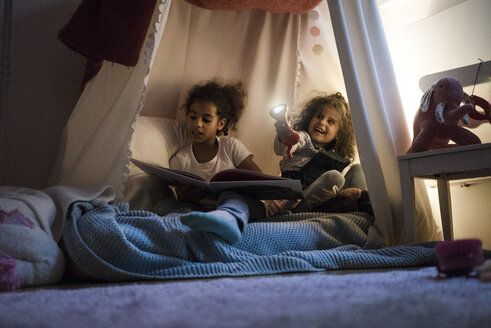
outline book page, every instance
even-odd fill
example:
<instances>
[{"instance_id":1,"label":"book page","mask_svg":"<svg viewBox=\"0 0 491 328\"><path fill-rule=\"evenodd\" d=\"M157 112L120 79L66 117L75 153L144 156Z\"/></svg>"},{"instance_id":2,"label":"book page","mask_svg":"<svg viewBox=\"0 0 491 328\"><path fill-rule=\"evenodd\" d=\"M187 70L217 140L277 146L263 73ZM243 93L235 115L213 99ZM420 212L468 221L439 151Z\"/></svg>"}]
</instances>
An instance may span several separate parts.
<instances>
[{"instance_id":1,"label":"book page","mask_svg":"<svg viewBox=\"0 0 491 328\"><path fill-rule=\"evenodd\" d=\"M158 177L165 181L168 185L174 186L182 184L207 188L208 182L202 178L196 175L191 173L168 168L163 167L139 161L140 160L132 159L131 160L134 164L146 173L150 175Z\"/></svg>"}]
</instances>

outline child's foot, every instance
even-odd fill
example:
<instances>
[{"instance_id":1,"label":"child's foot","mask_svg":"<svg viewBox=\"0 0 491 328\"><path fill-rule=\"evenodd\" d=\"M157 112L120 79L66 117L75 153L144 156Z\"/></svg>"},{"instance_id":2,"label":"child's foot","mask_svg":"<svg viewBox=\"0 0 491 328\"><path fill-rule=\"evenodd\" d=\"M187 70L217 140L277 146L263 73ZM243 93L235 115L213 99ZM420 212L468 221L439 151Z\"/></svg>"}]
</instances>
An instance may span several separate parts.
<instances>
[{"instance_id":1,"label":"child's foot","mask_svg":"<svg viewBox=\"0 0 491 328\"><path fill-rule=\"evenodd\" d=\"M194 230L199 231L211 232L216 234L231 244L237 243L241 236L241 231L235 217L227 211L218 209L210 212L197 212L199 211L192 212L182 215L180 219L183 224Z\"/></svg>"}]
</instances>

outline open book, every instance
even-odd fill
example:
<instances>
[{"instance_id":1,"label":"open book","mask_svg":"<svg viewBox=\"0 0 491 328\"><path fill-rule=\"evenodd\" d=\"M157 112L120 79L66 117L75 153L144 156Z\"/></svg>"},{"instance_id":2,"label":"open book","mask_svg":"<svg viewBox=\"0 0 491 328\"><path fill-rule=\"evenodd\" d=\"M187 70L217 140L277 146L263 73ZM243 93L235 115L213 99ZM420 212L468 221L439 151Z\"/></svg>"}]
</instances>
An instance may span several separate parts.
<instances>
[{"instance_id":1,"label":"open book","mask_svg":"<svg viewBox=\"0 0 491 328\"><path fill-rule=\"evenodd\" d=\"M227 190L233 190L262 200L275 199L298 199L303 198L302 189L300 181L266 174L248 170L238 169L230 169L221 171L216 174L208 181L196 175L191 173L159 166L143 162L135 159L130 159L134 164L149 175L155 176L165 181L168 185L173 186L180 184L205 188L211 192L211 194L216 196L221 192Z\"/></svg>"}]
</instances>

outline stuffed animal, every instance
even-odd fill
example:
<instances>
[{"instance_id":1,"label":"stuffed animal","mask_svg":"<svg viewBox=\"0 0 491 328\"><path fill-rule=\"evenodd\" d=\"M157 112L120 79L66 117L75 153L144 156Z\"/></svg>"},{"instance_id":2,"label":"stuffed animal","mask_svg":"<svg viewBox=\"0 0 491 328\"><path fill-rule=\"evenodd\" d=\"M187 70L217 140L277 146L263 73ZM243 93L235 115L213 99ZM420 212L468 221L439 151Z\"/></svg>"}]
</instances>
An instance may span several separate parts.
<instances>
[{"instance_id":1,"label":"stuffed animal","mask_svg":"<svg viewBox=\"0 0 491 328\"><path fill-rule=\"evenodd\" d=\"M446 77L439 80L430 87L424 94L421 100L420 108L415 117L413 128L414 136L411 146L406 153L412 153L441 148L474 144L478 144L482 142L475 134L463 127L459 126L460 119L465 124L469 124L469 119L467 114L475 110L470 97L464 93L462 85L459 80L451 77ZM456 145L448 143L451 139ZM460 104L465 101L464 105Z\"/></svg>"},{"instance_id":2,"label":"stuffed animal","mask_svg":"<svg viewBox=\"0 0 491 328\"><path fill-rule=\"evenodd\" d=\"M476 127L485 122L487 122L491 123L491 105L484 99L480 97L473 95L471 96L470 97L471 103L475 105L476 106L480 106L483 111L482 113L476 110L471 111L468 113L471 123L472 124L468 127Z\"/></svg>"}]
</instances>

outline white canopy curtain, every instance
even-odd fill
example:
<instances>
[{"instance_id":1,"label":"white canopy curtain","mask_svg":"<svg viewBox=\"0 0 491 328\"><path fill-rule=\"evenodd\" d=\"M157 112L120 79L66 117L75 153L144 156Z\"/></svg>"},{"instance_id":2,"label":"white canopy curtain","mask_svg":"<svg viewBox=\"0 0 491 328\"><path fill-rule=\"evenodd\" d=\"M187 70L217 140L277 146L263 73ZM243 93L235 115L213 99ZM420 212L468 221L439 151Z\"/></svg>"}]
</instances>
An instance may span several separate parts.
<instances>
[{"instance_id":1,"label":"white canopy curtain","mask_svg":"<svg viewBox=\"0 0 491 328\"><path fill-rule=\"evenodd\" d=\"M403 242L403 232L400 189L396 155L403 153L410 140L400 102L384 40L376 39L374 34L381 31L378 15L375 1L345 1L322 2L316 10L316 15L275 14L259 10L251 10L236 12L205 10L180 1L161 0L156 8L148 39L136 67L131 68L104 61L101 71L87 85L66 126L50 184L80 186L106 184L113 185L121 198L129 161L129 146L133 131L132 126L140 114L144 115L183 118L178 109L193 83L217 77L226 80L240 79L245 83L249 96L246 110L240 122L238 138L255 154L256 160L266 173L277 174L279 158L272 153L274 133L273 121L266 113L273 104L286 103L294 110L316 90L327 92L341 91L348 96L352 109L361 161L365 171L379 231L389 245ZM434 222L428 209L419 219L416 231L420 240L434 239ZM320 29L320 34L309 33L313 24ZM312 52L315 45L322 45L323 51ZM389 131L403 131L402 136ZM346 93L344 88L343 73L345 77Z\"/></svg>"},{"instance_id":2,"label":"white canopy curtain","mask_svg":"<svg viewBox=\"0 0 491 328\"><path fill-rule=\"evenodd\" d=\"M348 96L350 102L358 146L359 155L367 178L367 182L379 232L385 237L389 245L404 243L404 230L402 218L402 200L397 156L405 153L410 144L410 138L385 37L377 5L375 0L328 0L329 8L339 53ZM437 227L431 212L428 196L423 181L416 181L416 238L420 241L441 239L441 232Z\"/></svg>"},{"instance_id":3,"label":"white canopy curtain","mask_svg":"<svg viewBox=\"0 0 491 328\"><path fill-rule=\"evenodd\" d=\"M80 187L105 184L114 186L117 192L117 196L121 198L129 162L129 145L133 132L133 125L137 116L143 105L145 91L149 73L152 66L154 50L162 35L170 8L170 1L163 1L157 5L150 25L148 38L143 47L137 64L134 68L104 61L97 75L87 83L64 129L54 167L48 185L66 185Z\"/></svg>"}]
</instances>

